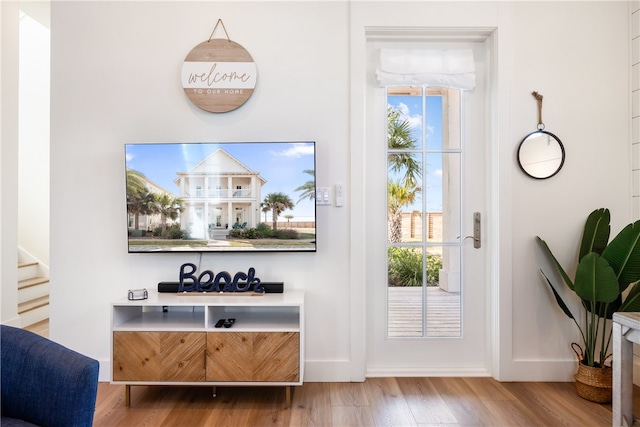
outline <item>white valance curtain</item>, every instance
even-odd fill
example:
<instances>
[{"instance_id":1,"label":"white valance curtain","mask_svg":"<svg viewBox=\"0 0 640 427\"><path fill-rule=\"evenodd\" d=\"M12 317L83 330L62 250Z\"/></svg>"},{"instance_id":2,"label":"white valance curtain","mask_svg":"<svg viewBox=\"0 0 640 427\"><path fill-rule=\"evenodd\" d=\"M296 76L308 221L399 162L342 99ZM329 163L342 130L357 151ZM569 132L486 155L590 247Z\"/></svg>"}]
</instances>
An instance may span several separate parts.
<instances>
[{"instance_id":1,"label":"white valance curtain","mask_svg":"<svg viewBox=\"0 0 640 427\"><path fill-rule=\"evenodd\" d=\"M379 85L383 87L390 86L434 86L472 90L475 86L475 67L472 49L419 50L415 49L381 49L378 67L376 74Z\"/></svg>"}]
</instances>

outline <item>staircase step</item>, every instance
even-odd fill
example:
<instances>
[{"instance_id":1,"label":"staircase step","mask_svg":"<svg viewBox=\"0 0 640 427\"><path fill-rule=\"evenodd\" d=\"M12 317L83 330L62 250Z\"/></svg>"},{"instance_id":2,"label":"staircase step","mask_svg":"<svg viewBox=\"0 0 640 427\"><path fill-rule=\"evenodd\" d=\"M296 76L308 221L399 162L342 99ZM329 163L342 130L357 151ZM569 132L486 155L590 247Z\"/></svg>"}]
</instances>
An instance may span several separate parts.
<instances>
[{"instance_id":1,"label":"staircase step","mask_svg":"<svg viewBox=\"0 0 640 427\"><path fill-rule=\"evenodd\" d=\"M44 307L48 307L49 303L49 296L48 295L39 298L27 301L18 305L18 315L22 315L30 311Z\"/></svg>"},{"instance_id":2,"label":"staircase step","mask_svg":"<svg viewBox=\"0 0 640 427\"><path fill-rule=\"evenodd\" d=\"M23 328L49 339L49 320L47 317L46 319L24 326Z\"/></svg>"},{"instance_id":3,"label":"staircase step","mask_svg":"<svg viewBox=\"0 0 640 427\"><path fill-rule=\"evenodd\" d=\"M19 281L18 286L18 290L20 290L35 286L42 284L48 283L49 279L45 277L34 277L32 278L26 279Z\"/></svg>"},{"instance_id":4,"label":"staircase step","mask_svg":"<svg viewBox=\"0 0 640 427\"><path fill-rule=\"evenodd\" d=\"M28 301L18 304L18 314L20 315L21 325L24 329L29 326L43 321L49 318L49 299L48 295L43 297Z\"/></svg>"},{"instance_id":5,"label":"staircase step","mask_svg":"<svg viewBox=\"0 0 640 427\"><path fill-rule=\"evenodd\" d=\"M49 282L48 278L39 277L20 281L18 285L18 296L17 300L18 304L24 303L31 300L35 300L49 295Z\"/></svg>"},{"instance_id":6,"label":"staircase step","mask_svg":"<svg viewBox=\"0 0 640 427\"><path fill-rule=\"evenodd\" d=\"M18 264L18 268L28 268L26 267L34 266L38 265L38 262L19 262Z\"/></svg>"},{"instance_id":7,"label":"staircase step","mask_svg":"<svg viewBox=\"0 0 640 427\"><path fill-rule=\"evenodd\" d=\"M49 278L41 276L43 273L41 265L37 262L32 262L18 261L18 282L17 286L18 294L17 303L22 327L26 328L37 325L44 322L48 325L49 313Z\"/></svg>"},{"instance_id":8,"label":"staircase step","mask_svg":"<svg viewBox=\"0 0 640 427\"><path fill-rule=\"evenodd\" d=\"M41 276L40 267L38 262L21 262L18 266L18 280L20 281L34 277Z\"/></svg>"},{"instance_id":9,"label":"staircase step","mask_svg":"<svg viewBox=\"0 0 640 427\"><path fill-rule=\"evenodd\" d=\"M27 311L21 314L20 315L21 324L22 328L26 328L30 326L38 323L48 319L49 317L49 306L47 303L46 305L40 306Z\"/></svg>"}]
</instances>

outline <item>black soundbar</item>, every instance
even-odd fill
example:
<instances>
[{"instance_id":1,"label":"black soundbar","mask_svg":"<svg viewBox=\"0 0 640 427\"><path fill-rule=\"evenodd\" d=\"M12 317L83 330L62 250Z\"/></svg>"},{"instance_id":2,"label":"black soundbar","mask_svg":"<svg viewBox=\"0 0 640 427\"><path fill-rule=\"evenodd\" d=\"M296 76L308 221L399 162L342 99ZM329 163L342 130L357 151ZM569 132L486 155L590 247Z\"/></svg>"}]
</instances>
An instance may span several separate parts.
<instances>
[{"instance_id":1,"label":"black soundbar","mask_svg":"<svg viewBox=\"0 0 640 427\"><path fill-rule=\"evenodd\" d=\"M158 282L158 293L177 293L179 286L179 282ZM265 293L283 293L284 282L261 282L261 284L265 290ZM249 287L249 291L253 291L253 284ZM238 283L243 286L245 283Z\"/></svg>"}]
</instances>

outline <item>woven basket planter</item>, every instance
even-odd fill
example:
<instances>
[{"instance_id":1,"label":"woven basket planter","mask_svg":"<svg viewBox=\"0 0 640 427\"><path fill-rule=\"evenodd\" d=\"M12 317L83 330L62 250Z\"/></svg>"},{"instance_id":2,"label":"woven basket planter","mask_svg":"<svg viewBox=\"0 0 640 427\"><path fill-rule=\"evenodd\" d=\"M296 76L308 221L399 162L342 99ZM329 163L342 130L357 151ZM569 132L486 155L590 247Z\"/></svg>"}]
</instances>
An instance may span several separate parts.
<instances>
[{"instance_id":1,"label":"woven basket planter","mask_svg":"<svg viewBox=\"0 0 640 427\"><path fill-rule=\"evenodd\" d=\"M577 372L574 376L577 394L581 397L590 401L601 403L609 403L612 399L612 367L606 367L602 368L589 366L579 363Z\"/></svg>"}]
</instances>

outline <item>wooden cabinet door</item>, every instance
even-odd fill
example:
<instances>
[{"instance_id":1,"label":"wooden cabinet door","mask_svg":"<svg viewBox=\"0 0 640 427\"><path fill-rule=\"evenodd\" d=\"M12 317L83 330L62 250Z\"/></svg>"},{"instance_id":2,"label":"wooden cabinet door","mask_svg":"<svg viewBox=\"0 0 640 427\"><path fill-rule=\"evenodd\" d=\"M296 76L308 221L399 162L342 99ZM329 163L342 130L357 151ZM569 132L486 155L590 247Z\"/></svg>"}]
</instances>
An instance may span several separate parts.
<instances>
[{"instance_id":1,"label":"wooden cabinet door","mask_svg":"<svg viewBox=\"0 0 640 427\"><path fill-rule=\"evenodd\" d=\"M299 377L299 347L300 343L299 338L299 333L295 332L263 332L259 333L254 333L253 342L253 381L276 382L297 382Z\"/></svg>"},{"instance_id":2,"label":"wooden cabinet door","mask_svg":"<svg viewBox=\"0 0 640 427\"><path fill-rule=\"evenodd\" d=\"M207 333L207 342L206 377L207 381L252 381L252 374L253 370L252 363L252 333L240 332L229 332L227 333Z\"/></svg>"},{"instance_id":3,"label":"wooden cabinet door","mask_svg":"<svg viewBox=\"0 0 640 427\"><path fill-rule=\"evenodd\" d=\"M113 381L176 381L193 382L205 380L205 364L206 334L202 332L113 332Z\"/></svg>"},{"instance_id":4,"label":"wooden cabinet door","mask_svg":"<svg viewBox=\"0 0 640 427\"><path fill-rule=\"evenodd\" d=\"M291 332L287 333L273 332L224 332L207 334L207 344L206 381L228 381L247 382L256 381L279 382L297 382L299 377L299 333Z\"/></svg>"}]
</instances>

